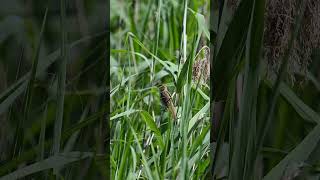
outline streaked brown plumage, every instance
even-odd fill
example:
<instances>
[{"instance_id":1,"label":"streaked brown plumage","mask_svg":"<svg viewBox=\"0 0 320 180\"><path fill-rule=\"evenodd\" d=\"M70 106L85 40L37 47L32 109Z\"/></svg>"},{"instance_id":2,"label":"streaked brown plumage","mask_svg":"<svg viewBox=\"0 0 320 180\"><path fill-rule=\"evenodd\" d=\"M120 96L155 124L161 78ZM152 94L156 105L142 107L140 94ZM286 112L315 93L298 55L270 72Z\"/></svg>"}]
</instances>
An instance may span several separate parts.
<instances>
[{"instance_id":1,"label":"streaked brown plumage","mask_svg":"<svg viewBox=\"0 0 320 180\"><path fill-rule=\"evenodd\" d=\"M176 120L176 112L170 93L165 85L161 84L159 88L160 90L160 96L161 100L164 105L169 111L172 115L174 120L175 118Z\"/></svg>"}]
</instances>

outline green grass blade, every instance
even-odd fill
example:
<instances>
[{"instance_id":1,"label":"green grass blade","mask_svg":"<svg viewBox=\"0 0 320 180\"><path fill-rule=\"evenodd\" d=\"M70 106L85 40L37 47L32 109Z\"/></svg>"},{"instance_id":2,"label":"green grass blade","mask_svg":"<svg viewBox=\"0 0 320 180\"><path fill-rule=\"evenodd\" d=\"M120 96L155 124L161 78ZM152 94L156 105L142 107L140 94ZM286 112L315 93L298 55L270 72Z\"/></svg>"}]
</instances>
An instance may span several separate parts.
<instances>
[{"instance_id":1,"label":"green grass blade","mask_svg":"<svg viewBox=\"0 0 320 180\"><path fill-rule=\"evenodd\" d=\"M230 86L228 95L226 105L224 109L224 115L222 121L217 129L219 130L216 144L215 149L214 148L212 155L213 153L212 160L213 158L212 167L212 173L215 178L218 174L218 169L222 168L217 165L220 160L221 163L223 157L225 157L226 153L224 152L225 136L228 130L228 124L233 123L230 121L234 121L234 116L233 114L235 106L235 81L231 81L231 85ZM231 155L228 159L232 160ZM230 132L233 129L229 129ZM231 167L231 162L229 166ZM230 140L230 144L232 143ZM230 137L232 136L231 134Z\"/></svg>"},{"instance_id":2,"label":"green grass blade","mask_svg":"<svg viewBox=\"0 0 320 180\"><path fill-rule=\"evenodd\" d=\"M279 89L280 93L295 110L303 119L307 121L316 123L320 123L320 115L304 103L293 91L289 86L284 83L281 83ZM272 87L271 82L266 80L265 82L270 88Z\"/></svg>"},{"instance_id":3,"label":"green grass blade","mask_svg":"<svg viewBox=\"0 0 320 180\"><path fill-rule=\"evenodd\" d=\"M192 59L194 58L190 58L187 64L188 64L187 79L187 83L185 86L185 93L187 96L186 95L183 102L182 113L182 121L180 126L180 130L182 137L182 155L179 174L178 176L180 179L184 179L188 177L187 167L188 163L187 145L188 145L187 137L188 119L190 115L188 109L191 108L190 105L190 97L189 95L191 87L189 82L192 80L189 78L192 64ZM183 61L187 61L187 33L186 35L187 27L187 16L188 0L184 0L184 9L183 22L182 45L183 51L182 53L183 57Z\"/></svg>"},{"instance_id":4,"label":"green grass blade","mask_svg":"<svg viewBox=\"0 0 320 180\"><path fill-rule=\"evenodd\" d=\"M206 126L208 127L204 127L203 131L201 133L194 141L190 150L190 154L193 155L194 155L194 154L199 146L201 149L201 146L204 142L205 137L209 135L210 134L209 130L210 132L210 126Z\"/></svg>"},{"instance_id":5,"label":"green grass blade","mask_svg":"<svg viewBox=\"0 0 320 180\"><path fill-rule=\"evenodd\" d=\"M66 45L67 41L65 26L65 15L66 12L65 7L65 2L64 0L60 0L60 16L61 36L61 52L59 64L58 78L57 95L57 103L56 118L54 128L54 142L53 149L54 155L57 155L60 151L61 135L63 119L64 105L64 99L65 87L66 75L67 55L67 49ZM56 171L55 169L55 173L57 173Z\"/></svg>"},{"instance_id":6,"label":"green grass blade","mask_svg":"<svg viewBox=\"0 0 320 180\"><path fill-rule=\"evenodd\" d=\"M219 49L218 52L214 52L217 54L214 58L213 63L214 70L212 75L213 77L213 84L216 88L215 92L214 99L225 99L227 92L228 86L231 79L236 75L235 71L238 63L236 57L237 53L243 46L246 39L248 27L249 27L250 20L252 8L253 0L242 0L229 26ZM219 32L217 36L220 36Z\"/></svg>"},{"instance_id":7,"label":"green grass blade","mask_svg":"<svg viewBox=\"0 0 320 180\"><path fill-rule=\"evenodd\" d=\"M48 8L46 8L45 14L42 23L39 40L36 51L34 56L30 75L27 87L25 100L24 104L24 108L23 115L24 113L24 118L19 120L17 127L16 132L14 143L14 149L13 156L19 155L19 152L22 147L23 149L23 145L24 137L23 139L24 129L24 122L28 122L28 121L30 114L30 108L32 100L33 90L34 85L36 77L36 73L38 65L42 39L47 19ZM20 86L19 90L22 87Z\"/></svg>"},{"instance_id":8,"label":"green grass blade","mask_svg":"<svg viewBox=\"0 0 320 180\"><path fill-rule=\"evenodd\" d=\"M204 106L202 106L204 107L200 110L190 119L188 127L188 132L189 134L191 130L194 129L194 125L196 125L198 120L204 117L207 112L208 114L209 106L210 108L210 104L209 102Z\"/></svg>"},{"instance_id":9,"label":"green grass blade","mask_svg":"<svg viewBox=\"0 0 320 180\"><path fill-rule=\"evenodd\" d=\"M320 125L318 124L304 139L297 147L293 150L276 166L262 179L265 180L272 180L279 179L283 176L284 172L289 165L293 163L300 163L306 161L309 156L317 146L317 145L320 141Z\"/></svg>"},{"instance_id":10,"label":"green grass blade","mask_svg":"<svg viewBox=\"0 0 320 180\"><path fill-rule=\"evenodd\" d=\"M39 156L40 158L38 159L42 160L44 159L45 147L45 142L46 126L46 122L48 110L47 110L48 108L46 104L45 109L43 113L43 119L41 121L41 130L39 138L39 152L40 156Z\"/></svg>"},{"instance_id":11,"label":"green grass blade","mask_svg":"<svg viewBox=\"0 0 320 180\"><path fill-rule=\"evenodd\" d=\"M247 3L247 8L251 15L247 38L246 42L245 61L244 73L243 94L241 96L238 124L234 140L234 151L232 151L231 160L231 165L229 173L229 179L253 179L254 162L256 158L253 152L255 148L256 138L256 134L257 114L256 114L258 90L259 86L260 65L262 48L264 24L264 17L265 1L240 1L245 4ZM238 11L241 11L241 4ZM236 18L236 14L234 18Z\"/></svg>"},{"instance_id":12,"label":"green grass blade","mask_svg":"<svg viewBox=\"0 0 320 180\"><path fill-rule=\"evenodd\" d=\"M2 180L10 180L22 178L28 175L46 170L48 169L61 167L77 161L91 157L93 157L94 154L90 152L70 152L68 153L62 153L58 154L55 156L50 157L42 161L40 161L22 168L15 171L7 175L0 178Z\"/></svg>"},{"instance_id":13,"label":"green grass blade","mask_svg":"<svg viewBox=\"0 0 320 180\"><path fill-rule=\"evenodd\" d=\"M145 156L144 155L141 145L140 146L139 140L137 136L137 134L131 125L130 124L130 128L137 143L138 149L139 149L142 160L146 173L146 174L148 177L148 179L153 180L154 178L152 174L151 170L147 162L147 160Z\"/></svg>"},{"instance_id":14,"label":"green grass blade","mask_svg":"<svg viewBox=\"0 0 320 180\"><path fill-rule=\"evenodd\" d=\"M125 116L129 116L129 115L142 111L140 110L136 110L130 109L132 110L125 111L115 115L110 118L110 120L114 120Z\"/></svg>"},{"instance_id":15,"label":"green grass blade","mask_svg":"<svg viewBox=\"0 0 320 180\"><path fill-rule=\"evenodd\" d=\"M145 111L141 111L140 113L148 128L149 126L150 130L154 132L158 142L159 142L159 144L161 148L162 149L163 149L165 145L164 144L164 143L161 133L152 117L149 113Z\"/></svg>"},{"instance_id":16,"label":"green grass blade","mask_svg":"<svg viewBox=\"0 0 320 180\"><path fill-rule=\"evenodd\" d=\"M306 76L314 85L317 89L319 92L320 90L320 83L318 79L310 72L308 71L306 75Z\"/></svg>"}]
</instances>

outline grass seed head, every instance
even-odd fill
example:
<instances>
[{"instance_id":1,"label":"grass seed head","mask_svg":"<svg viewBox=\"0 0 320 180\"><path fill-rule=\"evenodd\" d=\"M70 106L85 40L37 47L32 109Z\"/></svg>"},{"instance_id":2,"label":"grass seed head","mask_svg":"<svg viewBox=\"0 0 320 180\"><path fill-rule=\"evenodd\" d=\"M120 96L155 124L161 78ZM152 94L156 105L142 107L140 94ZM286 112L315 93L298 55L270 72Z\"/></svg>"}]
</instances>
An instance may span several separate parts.
<instances>
[{"instance_id":1,"label":"grass seed head","mask_svg":"<svg viewBox=\"0 0 320 180\"><path fill-rule=\"evenodd\" d=\"M210 76L210 65L209 50L208 48L204 48L202 52L199 55L194 63L193 68L193 80L197 82L198 81L202 81L200 82L206 83L208 80Z\"/></svg>"},{"instance_id":2,"label":"grass seed head","mask_svg":"<svg viewBox=\"0 0 320 180\"><path fill-rule=\"evenodd\" d=\"M264 58L267 62L268 66L268 78L275 78L275 74L278 72L281 65L284 54L287 49L290 37L293 32L293 28L298 8L298 3L294 0L267 0L266 5L265 20L264 39L263 46ZM301 25L300 31L296 39L295 39L292 52L289 57L288 74L292 83L296 82L294 75L295 72L306 73L311 60L312 51L315 49L320 48L320 20L319 22L320 14L320 1L307 0L307 5ZM235 12L237 5L239 0L228 0L229 7Z\"/></svg>"}]
</instances>

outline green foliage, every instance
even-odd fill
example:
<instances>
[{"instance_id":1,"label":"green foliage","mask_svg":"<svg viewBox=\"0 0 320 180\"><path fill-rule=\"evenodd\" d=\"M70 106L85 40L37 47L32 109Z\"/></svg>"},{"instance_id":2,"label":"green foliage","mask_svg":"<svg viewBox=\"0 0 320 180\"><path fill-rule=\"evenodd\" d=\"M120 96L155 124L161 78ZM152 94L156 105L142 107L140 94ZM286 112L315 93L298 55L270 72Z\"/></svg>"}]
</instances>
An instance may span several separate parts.
<instances>
[{"instance_id":1,"label":"green foliage","mask_svg":"<svg viewBox=\"0 0 320 180\"><path fill-rule=\"evenodd\" d=\"M306 179L313 178L319 178L320 175L316 168L320 160L313 152L319 152L319 114L310 105L297 95L298 91L287 85L285 78L287 68L294 41L297 37L306 5L306 1L300 1L300 5L297 5L297 14L293 33L290 34L290 39L279 73L275 75L276 79L270 79L265 75L266 69L265 64L267 60L263 59L263 37L265 23L264 19L267 1L247 0L241 0L233 16L229 6L225 3L219 28L217 34L214 50L213 77L213 87L216 87L213 101L220 102L226 102L222 119L213 119L220 122L217 140L214 144L213 168L213 179L225 178L234 180L281 179L292 179L297 177ZM316 88L318 81L307 73L308 77ZM307 93L312 90L306 86L309 82L304 83L305 88L299 90Z\"/></svg>"},{"instance_id":2,"label":"green foliage","mask_svg":"<svg viewBox=\"0 0 320 180\"><path fill-rule=\"evenodd\" d=\"M112 41L111 60L111 131L111 179L204 179L208 171L210 159L209 150L209 133L210 135L208 84L193 79L194 62L198 60L197 55L200 50L207 45L209 38L208 23L209 1L174 1L162 0L158 1L146 1L126 3L122 1L115 1L111 11L111 24L124 23L121 27L114 25L114 30L111 37ZM161 83L167 86L177 113L176 120L161 102L159 86Z\"/></svg>"},{"instance_id":3,"label":"green foliage","mask_svg":"<svg viewBox=\"0 0 320 180\"><path fill-rule=\"evenodd\" d=\"M0 121L2 125L0 129L0 179L77 179L81 178L90 179L108 178L107 168L107 145L105 141L108 131L106 124L107 107L109 103L103 100L107 93L107 66L104 60L106 56L106 32L102 29L104 21L91 20L91 16L97 17L106 10L100 8L106 5L98 1L89 5L81 1L64 3L64 1L37 3L31 1L27 3L16 1L9 1L2 4L0 16L1 21L0 62L1 73L0 80ZM77 14L64 12L71 6L77 8ZM79 22L76 26L72 25L73 20ZM6 8L12 10L9 14ZM13 10L9 7L18 7Z\"/></svg>"}]
</instances>

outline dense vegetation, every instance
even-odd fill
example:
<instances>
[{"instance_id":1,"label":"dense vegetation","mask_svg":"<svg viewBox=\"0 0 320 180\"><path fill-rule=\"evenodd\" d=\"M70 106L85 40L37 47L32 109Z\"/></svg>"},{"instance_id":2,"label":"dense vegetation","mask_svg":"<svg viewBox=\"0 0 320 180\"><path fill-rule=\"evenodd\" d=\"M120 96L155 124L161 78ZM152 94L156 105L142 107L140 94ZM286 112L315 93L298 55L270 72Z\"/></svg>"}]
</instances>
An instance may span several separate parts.
<instances>
[{"instance_id":1,"label":"dense vegetation","mask_svg":"<svg viewBox=\"0 0 320 180\"><path fill-rule=\"evenodd\" d=\"M212 41L211 51L213 51L212 88L212 100L214 104L213 119L216 132L212 132L217 140L213 142L214 152L212 171L214 178L219 179L245 180L254 179L274 180L295 179L319 179L320 145L319 84L319 37L318 18L320 14L320 2L308 1L241 0L243 1L229 0L224 2L223 11L219 13L218 4L213 4L212 29L211 37ZM217 14L221 14L221 20Z\"/></svg>"},{"instance_id":2,"label":"dense vegetation","mask_svg":"<svg viewBox=\"0 0 320 180\"><path fill-rule=\"evenodd\" d=\"M108 109L107 94L107 66L106 59L107 55L106 46L106 1L31 1L11 0L1 2L0 21L0 112L0 179L86 179L99 179L108 177L106 132L106 114Z\"/></svg>"},{"instance_id":3,"label":"dense vegetation","mask_svg":"<svg viewBox=\"0 0 320 180\"><path fill-rule=\"evenodd\" d=\"M111 142L111 179L203 179L209 170L210 159L209 148L210 131L209 110L209 94L210 90L208 82L209 72L209 49L208 45L209 37L208 25L209 11L209 1L161 0L157 1L113 1L111 7L111 43L112 47L111 54Z\"/></svg>"},{"instance_id":4,"label":"dense vegetation","mask_svg":"<svg viewBox=\"0 0 320 180\"><path fill-rule=\"evenodd\" d=\"M291 180L296 179L318 180L320 176L320 98L320 1L310 0L111 0L110 19L105 0L45 1L36 0L32 1L10 0L0 5L0 179L161 179ZM106 22L111 24L106 31Z\"/></svg>"}]
</instances>

